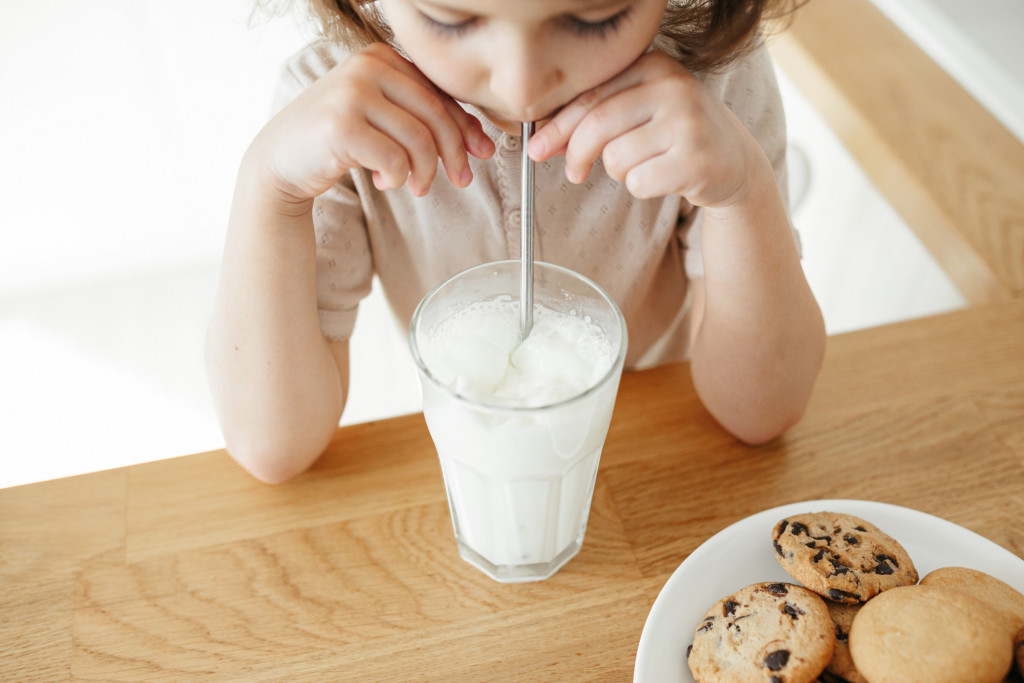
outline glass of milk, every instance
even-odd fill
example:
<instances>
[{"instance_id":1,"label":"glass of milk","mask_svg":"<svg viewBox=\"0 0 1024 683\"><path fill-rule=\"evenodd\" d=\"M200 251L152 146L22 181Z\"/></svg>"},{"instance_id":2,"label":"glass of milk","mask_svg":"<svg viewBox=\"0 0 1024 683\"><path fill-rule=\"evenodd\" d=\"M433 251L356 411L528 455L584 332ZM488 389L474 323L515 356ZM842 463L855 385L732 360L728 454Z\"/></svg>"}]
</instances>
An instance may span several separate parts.
<instances>
[{"instance_id":1,"label":"glass of milk","mask_svg":"<svg viewBox=\"0 0 1024 683\"><path fill-rule=\"evenodd\" d=\"M594 282L568 269L540 262L534 264L534 313L532 330L524 342L520 333L520 261L514 260L483 264L457 274L431 291L417 307L410 324L410 346L420 374L425 419L439 456L458 549L463 558L499 582L517 582L547 579L581 550L600 457L613 410L627 347L626 325L617 304Z\"/></svg>"}]
</instances>

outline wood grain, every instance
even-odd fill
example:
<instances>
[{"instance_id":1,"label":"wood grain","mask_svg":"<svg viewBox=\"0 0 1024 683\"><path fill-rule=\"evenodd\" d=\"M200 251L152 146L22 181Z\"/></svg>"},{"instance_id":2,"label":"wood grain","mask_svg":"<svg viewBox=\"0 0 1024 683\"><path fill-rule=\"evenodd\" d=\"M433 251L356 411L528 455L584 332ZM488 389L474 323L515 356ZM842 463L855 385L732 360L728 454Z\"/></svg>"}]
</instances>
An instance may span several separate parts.
<instances>
[{"instance_id":1,"label":"wood grain","mask_svg":"<svg viewBox=\"0 0 1024 683\"><path fill-rule=\"evenodd\" d=\"M746 515L785 503L814 498L861 498L905 505L960 523L1024 558L1024 301L1010 301L830 338L818 387L805 418L783 438L759 448L744 447L727 435L701 408L684 363L624 376L595 491L587 537L580 555L548 581L523 585L498 585L458 558L439 470L421 415L340 428L328 451L311 471L282 486L266 486L252 479L220 451L0 491L0 681L290 680L477 680L550 681L629 680L644 620L667 577L705 539Z\"/></svg>"},{"instance_id":2,"label":"wood grain","mask_svg":"<svg viewBox=\"0 0 1024 683\"><path fill-rule=\"evenodd\" d=\"M884 196L911 227L968 301L975 303L1024 294L1024 145L867 0L816 0L798 11L788 29L773 38L769 45L775 59L818 110Z\"/></svg>"}]
</instances>

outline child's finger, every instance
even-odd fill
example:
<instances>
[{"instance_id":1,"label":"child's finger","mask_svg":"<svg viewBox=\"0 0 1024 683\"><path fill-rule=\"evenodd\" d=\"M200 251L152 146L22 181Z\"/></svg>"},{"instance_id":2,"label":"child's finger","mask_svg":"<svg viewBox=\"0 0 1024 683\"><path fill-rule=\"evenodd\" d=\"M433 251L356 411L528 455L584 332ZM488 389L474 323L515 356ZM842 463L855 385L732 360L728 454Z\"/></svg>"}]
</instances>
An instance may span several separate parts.
<instances>
[{"instance_id":1,"label":"child's finger","mask_svg":"<svg viewBox=\"0 0 1024 683\"><path fill-rule=\"evenodd\" d=\"M592 108L577 126L567 145L565 168L567 177L571 182L580 183L587 177L593 165L611 142L635 129L648 123L653 112L652 105L648 102L638 107L638 99L629 96L630 91L624 91ZM618 176L612 174L613 179L621 180L624 172Z\"/></svg>"},{"instance_id":2,"label":"child's finger","mask_svg":"<svg viewBox=\"0 0 1024 683\"><path fill-rule=\"evenodd\" d=\"M399 77L383 83L384 94L396 104L420 118L433 135L438 155L441 159L450 180L459 187L468 185L471 176L466 152L481 158L488 158L494 151L493 143L484 133L478 120L467 112L448 95L440 91L411 63L392 51L380 55L395 69Z\"/></svg>"},{"instance_id":3,"label":"child's finger","mask_svg":"<svg viewBox=\"0 0 1024 683\"><path fill-rule=\"evenodd\" d=\"M410 151L415 158L427 151L421 133L425 132L430 138L433 157L429 162L436 171L437 159L441 158L449 177L458 187L468 184L469 167L467 150L462 131L450 113L443 96L415 81L398 75L396 79L382 85L384 96L399 110L415 120L419 126L409 126L410 143L417 145ZM426 158L420 158L420 167L426 163ZM414 175L416 165L414 161Z\"/></svg>"},{"instance_id":4,"label":"child's finger","mask_svg":"<svg viewBox=\"0 0 1024 683\"><path fill-rule=\"evenodd\" d=\"M355 140L349 141L346 150L356 164L371 170L375 187L381 190L394 189L402 186L410 176L411 166L406 149L389 135L371 126L367 126L365 131Z\"/></svg>"},{"instance_id":5,"label":"child's finger","mask_svg":"<svg viewBox=\"0 0 1024 683\"><path fill-rule=\"evenodd\" d=\"M646 159L631 167L626 174L623 182L631 194L639 199L645 199L665 196L679 192L679 169L669 153L662 153Z\"/></svg>"},{"instance_id":6,"label":"child's finger","mask_svg":"<svg viewBox=\"0 0 1024 683\"><path fill-rule=\"evenodd\" d=\"M461 105L450 97L445 97L443 101L461 131L464 143L468 152L474 156L481 159L491 158L495 151L495 146L493 142L486 134L479 119L463 109Z\"/></svg>"},{"instance_id":7,"label":"child's finger","mask_svg":"<svg viewBox=\"0 0 1024 683\"><path fill-rule=\"evenodd\" d=\"M639 199L644 199L674 195L681 195L693 204L699 206L713 206L705 200L708 191L717 191L723 188L730 192L734 191L735 187L711 180L702 175L695 176L688 174L685 169L685 159L671 149L646 159L630 168L623 181L630 194Z\"/></svg>"},{"instance_id":8,"label":"child's finger","mask_svg":"<svg viewBox=\"0 0 1024 683\"><path fill-rule=\"evenodd\" d=\"M665 154L671 147L671 141L666 140L664 135L657 127L649 125L639 125L611 140L604 146L601 155L605 170L612 179L623 183L631 171L652 158Z\"/></svg>"},{"instance_id":9,"label":"child's finger","mask_svg":"<svg viewBox=\"0 0 1024 683\"><path fill-rule=\"evenodd\" d=\"M658 51L650 51L641 56L630 66L609 80L580 95L563 107L552 120L538 130L529 146L530 156L536 161L541 161L564 152L579 125L590 113L604 102L623 92L670 74L681 75L695 78L670 57Z\"/></svg>"},{"instance_id":10,"label":"child's finger","mask_svg":"<svg viewBox=\"0 0 1024 683\"><path fill-rule=\"evenodd\" d=\"M579 125L592 111L608 99L622 91L635 86L644 80L643 71L634 66L627 69L610 80L580 95L566 105L546 124L539 129L531 140L529 146L530 156L536 161L543 161L565 150Z\"/></svg>"},{"instance_id":11,"label":"child's finger","mask_svg":"<svg viewBox=\"0 0 1024 683\"><path fill-rule=\"evenodd\" d=\"M436 174L439 152L435 137L428 126L412 112L387 102L384 106L370 104L367 111L369 124L395 142L404 152L407 157L409 166L408 185L413 194L420 196L426 194ZM461 152L463 167L469 168L464 149ZM461 137L457 143L461 146Z\"/></svg>"},{"instance_id":12,"label":"child's finger","mask_svg":"<svg viewBox=\"0 0 1024 683\"><path fill-rule=\"evenodd\" d=\"M493 155L495 148L494 144L484 132L479 120L467 112L455 101L449 97L442 95L442 101L459 130L462 144L453 150L441 149L441 159L450 180L458 187L465 187L472 181L472 174L465 153L469 153L478 158L485 159ZM456 155L454 159L450 153L454 151Z\"/></svg>"}]
</instances>

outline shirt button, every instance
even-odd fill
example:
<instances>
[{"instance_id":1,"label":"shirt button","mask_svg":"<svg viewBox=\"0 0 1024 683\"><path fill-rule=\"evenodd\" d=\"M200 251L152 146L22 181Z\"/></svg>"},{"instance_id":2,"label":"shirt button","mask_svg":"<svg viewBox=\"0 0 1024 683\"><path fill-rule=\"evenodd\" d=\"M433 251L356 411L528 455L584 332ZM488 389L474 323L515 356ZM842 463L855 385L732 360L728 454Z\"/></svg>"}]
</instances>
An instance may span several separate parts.
<instances>
[{"instance_id":1,"label":"shirt button","mask_svg":"<svg viewBox=\"0 0 1024 683\"><path fill-rule=\"evenodd\" d=\"M509 226L517 228L521 226L522 215L520 209L514 209L507 215L507 222Z\"/></svg>"},{"instance_id":2,"label":"shirt button","mask_svg":"<svg viewBox=\"0 0 1024 683\"><path fill-rule=\"evenodd\" d=\"M503 145L506 150L515 152L520 150L521 144L520 137L506 134L503 140Z\"/></svg>"}]
</instances>

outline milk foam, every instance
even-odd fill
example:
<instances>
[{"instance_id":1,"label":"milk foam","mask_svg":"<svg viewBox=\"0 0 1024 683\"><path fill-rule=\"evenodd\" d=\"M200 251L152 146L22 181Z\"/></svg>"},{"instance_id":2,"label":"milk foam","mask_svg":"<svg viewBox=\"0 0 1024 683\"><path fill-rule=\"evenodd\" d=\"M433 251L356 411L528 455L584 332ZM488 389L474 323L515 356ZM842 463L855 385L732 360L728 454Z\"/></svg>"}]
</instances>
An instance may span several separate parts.
<instances>
[{"instance_id":1,"label":"milk foam","mask_svg":"<svg viewBox=\"0 0 1024 683\"><path fill-rule=\"evenodd\" d=\"M559 312L539 304L535 304L533 328L525 341L521 339L518 301L508 296L474 303L445 319L430 335L429 347L422 349L424 362L438 381L470 399L494 405L525 407L536 407L556 403L580 394L599 382L615 361L612 344L605 334L589 317Z\"/></svg>"}]
</instances>

